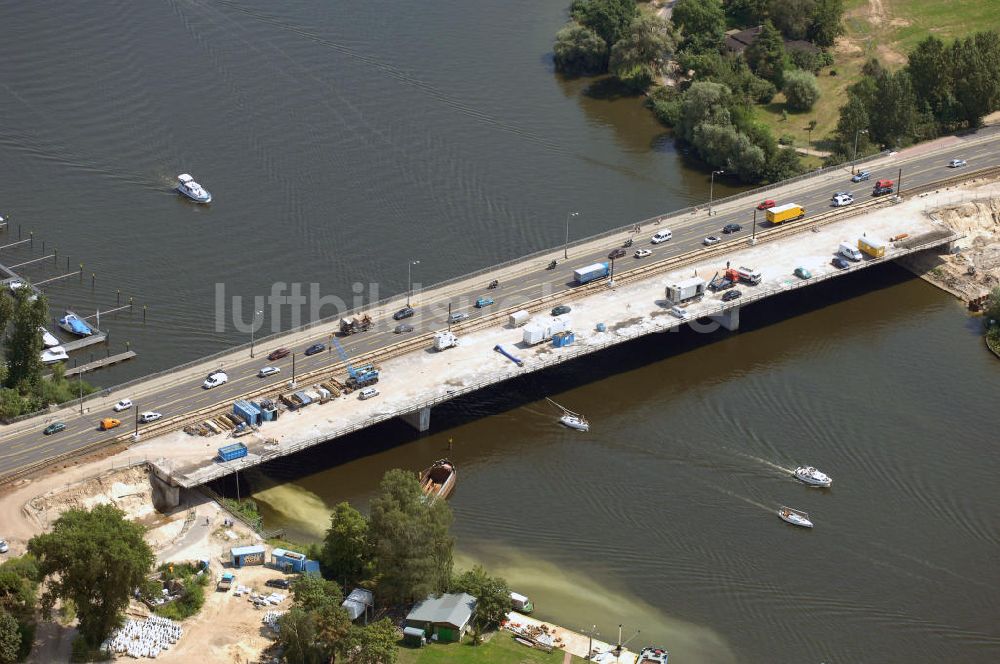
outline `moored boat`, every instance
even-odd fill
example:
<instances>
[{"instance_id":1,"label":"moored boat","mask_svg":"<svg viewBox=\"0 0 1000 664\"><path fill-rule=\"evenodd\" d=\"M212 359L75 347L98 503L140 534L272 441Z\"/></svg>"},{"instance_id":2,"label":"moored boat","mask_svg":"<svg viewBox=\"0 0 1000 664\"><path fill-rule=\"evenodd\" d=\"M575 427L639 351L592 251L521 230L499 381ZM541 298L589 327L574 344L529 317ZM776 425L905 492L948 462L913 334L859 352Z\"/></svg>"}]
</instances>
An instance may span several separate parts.
<instances>
[{"instance_id":1,"label":"moored boat","mask_svg":"<svg viewBox=\"0 0 1000 664\"><path fill-rule=\"evenodd\" d=\"M549 402L558 408L563 412L559 419L560 423L569 428L585 432L589 430L589 423L583 415L573 412L557 403L551 399L547 398Z\"/></svg>"},{"instance_id":2,"label":"moored boat","mask_svg":"<svg viewBox=\"0 0 1000 664\"><path fill-rule=\"evenodd\" d=\"M55 346L45 349L41 354L41 360L43 364L52 364L63 361L68 360L68 354L62 346Z\"/></svg>"},{"instance_id":3,"label":"moored boat","mask_svg":"<svg viewBox=\"0 0 1000 664\"><path fill-rule=\"evenodd\" d=\"M83 337L89 336L93 334L93 330L86 323L73 313L67 312L65 316L59 320L59 327L72 334Z\"/></svg>"},{"instance_id":4,"label":"moored boat","mask_svg":"<svg viewBox=\"0 0 1000 664\"><path fill-rule=\"evenodd\" d=\"M60 345L60 341L45 328L40 326L39 330L42 336L43 344L45 347L49 348Z\"/></svg>"},{"instance_id":5,"label":"moored boat","mask_svg":"<svg viewBox=\"0 0 1000 664\"><path fill-rule=\"evenodd\" d=\"M809 518L808 513L785 506L782 506L778 512L778 516L784 521L793 525L806 528L813 528L813 523Z\"/></svg>"},{"instance_id":6,"label":"moored boat","mask_svg":"<svg viewBox=\"0 0 1000 664\"><path fill-rule=\"evenodd\" d=\"M420 481L422 490L427 497L432 500L438 498L447 499L453 490L457 479L457 472L454 464L449 459L442 459L435 462L421 473Z\"/></svg>"},{"instance_id":7,"label":"moored boat","mask_svg":"<svg viewBox=\"0 0 1000 664\"><path fill-rule=\"evenodd\" d=\"M793 474L795 478L803 482L812 486L823 487L830 487L832 483L832 478L813 467L809 466L801 466L795 469Z\"/></svg>"},{"instance_id":8,"label":"moored boat","mask_svg":"<svg viewBox=\"0 0 1000 664\"><path fill-rule=\"evenodd\" d=\"M178 175L178 184L176 188L178 192L199 203L206 204L212 202L212 195L198 183L196 182L190 174L185 173Z\"/></svg>"},{"instance_id":9,"label":"moored boat","mask_svg":"<svg viewBox=\"0 0 1000 664\"><path fill-rule=\"evenodd\" d=\"M667 649L651 646L647 646L641 650L635 664L667 664L669 655Z\"/></svg>"}]
</instances>

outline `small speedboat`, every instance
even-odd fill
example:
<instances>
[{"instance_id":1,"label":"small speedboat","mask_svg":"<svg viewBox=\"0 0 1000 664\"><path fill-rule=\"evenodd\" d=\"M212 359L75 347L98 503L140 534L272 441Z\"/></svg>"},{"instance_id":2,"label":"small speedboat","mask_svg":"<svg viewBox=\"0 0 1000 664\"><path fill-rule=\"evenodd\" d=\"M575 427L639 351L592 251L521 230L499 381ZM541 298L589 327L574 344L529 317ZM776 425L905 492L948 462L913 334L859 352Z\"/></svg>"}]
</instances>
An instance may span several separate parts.
<instances>
[{"instance_id":1,"label":"small speedboat","mask_svg":"<svg viewBox=\"0 0 1000 664\"><path fill-rule=\"evenodd\" d=\"M420 480L421 488L428 500L447 499L453 490L457 480L457 473L454 463L447 459L442 459L435 462L421 473Z\"/></svg>"},{"instance_id":2,"label":"small speedboat","mask_svg":"<svg viewBox=\"0 0 1000 664\"><path fill-rule=\"evenodd\" d=\"M813 523L809 518L808 513L788 507L782 506L778 513L779 518L786 522L796 526L807 528L813 528Z\"/></svg>"},{"instance_id":3,"label":"small speedboat","mask_svg":"<svg viewBox=\"0 0 1000 664\"><path fill-rule=\"evenodd\" d=\"M668 664L669 653L666 649L658 647L647 646L641 650L635 664Z\"/></svg>"},{"instance_id":4,"label":"small speedboat","mask_svg":"<svg viewBox=\"0 0 1000 664\"><path fill-rule=\"evenodd\" d=\"M176 188L178 192L199 203L206 204L212 202L212 195L193 179L192 175L184 173L178 176L178 184Z\"/></svg>"},{"instance_id":5,"label":"small speedboat","mask_svg":"<svg viewBox=\"0 0 1000 664\"><path fill-rule=\"evenodd\" d=\"M821 487L830 487L832 483L832 478L813 467L809 466L799 466L793 473L794 477L804 483L812 486Z\"/></svg>"},{"instance_id":6,"label":"small speedboat","mask_svg":"<svg viewBox=\"0 0 1000 664\"><path fill-rule=\"evenodd\" d=\"M59 327L72 334L83 337L89 336L93 334L93 330L86 323L73 313L67 312L65 316L59 320Z\"/></svg>"},{"instance_id":7,"label":"small speedboat","mask_svg":"<svg viewBox=\"0 0 1000 664\"><path fill-rule=\"evenodd\" d=\"M44 327L39 327L39 330L42 336L43 344L45 347L50 348L55 346L59 346L60 343L58 339L53 335Z\"/></svg>"},{"instance_id":8,"label":"small speedboat","mask_svg":"<svg viewBox=\"0 0 1000 664\"><path fill-rule=\"evenodd\" d=\"M68 360L68 355L63 347L58 345L53 347L45 349L41 354L41 360L43 364L52 364L63 361Z\"/></svg>"}]
</instances>

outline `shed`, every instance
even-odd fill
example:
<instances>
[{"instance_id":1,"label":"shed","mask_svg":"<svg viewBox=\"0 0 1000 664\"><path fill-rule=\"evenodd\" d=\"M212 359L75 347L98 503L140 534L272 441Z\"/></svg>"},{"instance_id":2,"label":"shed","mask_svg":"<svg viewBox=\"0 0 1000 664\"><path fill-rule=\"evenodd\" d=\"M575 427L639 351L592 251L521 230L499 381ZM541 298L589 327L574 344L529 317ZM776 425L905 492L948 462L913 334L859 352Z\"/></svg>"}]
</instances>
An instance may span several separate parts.
<instances>
[{"instance_id":1,"label":"shed","mask_svg":"<svg viewBox=\"0 0 1000 664\"><path fill-rule=\"evenodd\" d=\"M262 423L263 419L261 411L259 407L249 401L240 399L235 401L233 405L233 414L242 419L248 424L254 426L258 426Z\"/></svg>"},{"instance_id":2,"label":"shed","mask_svg":"<svg viewBox=\"0 0 1000 664\"><path fill-rule=\"evenodd\" d=\"M426 640L424 632L422 629L413 627L405 627L403 630L403 638L405 645L422 646L426 644Z\"/></svg>"},{"instance_id":3,"label":"shed","mask_svg":"<svg viewBox=\"0 0 1000 664\"><path fill-rule=\"evenodd\" d=\"M274 548L271 553L270 566L283 571L299 573L303 572L305 565L308 561L307 556L301 553L287 550L280 548Z\"/></svg>"},{"instance_id":4,"label":"shed","mask_svg":"<svg viewBox=\"0 0 1000 664\"><path fill-rule=\"evenodd\" d=\"M369 590L359 588L355 588L342 603L342 607L346 609L352 621L357 620L360 616L364 615L367 608L374 606L373 599L373 593ZM419 636L423 636L422 630Z\"/></svg>"},{"instance_id":5,"label":"shed","mask_svg":"<svg viewBox=\"0 0 1000 664\"><path fill-rule=\"evenodd\" d=\"M263 565L265 558L265 545L253 545L251 546L237 547L231 549L231 562L234 567L241 567L249 565Z\"/></svg>"},{"instance_id":6,"label":"shed","mask_svg":"<svg viewBox=\"0 0 1000 664\"><path fill-rule=\"evenodd\" d=\"M424 600L417 603L406 617L405 626L421 629L430 639L445 642L458 642L469 628L476 609L476 598L466 593L443 594L439 597L429 596Z\"/></svg>"}]
</instances>

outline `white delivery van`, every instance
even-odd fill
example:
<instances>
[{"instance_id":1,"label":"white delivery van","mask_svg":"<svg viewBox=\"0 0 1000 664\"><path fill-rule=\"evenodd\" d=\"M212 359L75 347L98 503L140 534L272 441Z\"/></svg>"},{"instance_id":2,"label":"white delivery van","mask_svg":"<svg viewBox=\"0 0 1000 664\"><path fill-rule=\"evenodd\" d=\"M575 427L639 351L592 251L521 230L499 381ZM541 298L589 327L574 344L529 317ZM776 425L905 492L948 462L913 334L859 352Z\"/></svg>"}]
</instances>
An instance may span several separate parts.
<instances>
[{"instance_id":1,"label":"white delivery van","mask_svg":"<svg viewBox=\"0 0 1000 664\"><path fill-rule=\"evenodd\" d=\"M681 319L686 319L688 315L687 311L683 308L679 306L673 306L670 310L671 314Z\"/></svg>"},{"instance_id":2,"label":"white delivery van","mask_svg":"<svg viewBox=\"0 0 1000 664\"><path fill-rule=\"evenodd\" d=\"M657 244L668 241L672 238L672 232L669 230L661 230L654 234L651 239L651 244Z\"/></svg>"},{"instance_id":3,"label":"white delivery van","mask_svg":"<svg viewBox=\"0 0 1000 664\"><path fill-rule=\"evenodd\" d=\"M854 261L860 261L864 258L858 248L847 242L842 242L839 246L839 254L848 259Z\"/></svg>"}]
</instances>

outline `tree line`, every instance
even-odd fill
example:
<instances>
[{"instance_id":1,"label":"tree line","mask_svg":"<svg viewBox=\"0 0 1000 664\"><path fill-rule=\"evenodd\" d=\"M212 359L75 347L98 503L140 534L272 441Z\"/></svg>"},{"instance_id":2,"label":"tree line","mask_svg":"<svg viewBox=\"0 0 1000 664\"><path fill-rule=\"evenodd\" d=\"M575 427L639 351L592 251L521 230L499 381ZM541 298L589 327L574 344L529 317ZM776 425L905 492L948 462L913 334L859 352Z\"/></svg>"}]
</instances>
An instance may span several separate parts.
<instances>
[{"instance_id":1,"label":"tree line","mask_svg":"<svg viewBox=\"0 0 1000 664\"><path fill-rule=\"evenodd\" d=\"M719 0L677 0L669 21L655 14L640 13L634 0L574 0L570 8L571 21L557 33L554 46L555 69L567 75L591 75L609 73L632 91L647 93L652 111L663 124L674 129L677 140L689 148L710 167L723 169L745 182L779 181L802 171L797 154L778 145L767 126L755 120L753 105L769 103L780 89L785 93L790 110L808 110L820 97L814 73L832 61L828 53L808 49L786 50L784 39L811 39L818 47L828 47L841 32L842 0L734 0L724 4ZM763 26L760 35L742 54L726 52L725 31L729 24ZM658 84L672 69L678 79L673 86ZM720 105L714 108L699 106L708 100Z\"/></svg>"},{"instance_id":2,"label":"tree line","mask_svg":"<svg viewBox=\"0 0 1000 664\"><path fill-rule=\"evenodd\" d=\"M857 140L857 154L864 155L882 148L896 148L918 141L931 139L948 132L980 126L984 116L1000 108L1000 34L995 31L984 31L947 43L935 36L930 36L918 43L908 57L906 67L891 72L875 59L869 60L862 69L862 78L848 89L846 103L841 108L835 136L836 151L829 161L837 163L853 158Z\"/></svg>"},{"instance_id":3,"label":"tree line","mask_svg":"<svg viewBox=\"0 0 1000 664\"><path fill-rule=\"evenodd\" d=\"M65 379L62 364L54 365L50 379L43 379L44 366L41 361L41 354L44 346L39 328L48 324L49 310L45 296L36 296L27 286L11 290L6 288L0 290L0 335L4 335L3 347L4 355L0 368L0 419L7 419L40 410L52 403L61 403L78 396L80 389L85 395L93 392L95 388L85 383L71 383Z\"/></svg>"}]
</instances>

